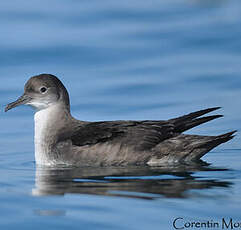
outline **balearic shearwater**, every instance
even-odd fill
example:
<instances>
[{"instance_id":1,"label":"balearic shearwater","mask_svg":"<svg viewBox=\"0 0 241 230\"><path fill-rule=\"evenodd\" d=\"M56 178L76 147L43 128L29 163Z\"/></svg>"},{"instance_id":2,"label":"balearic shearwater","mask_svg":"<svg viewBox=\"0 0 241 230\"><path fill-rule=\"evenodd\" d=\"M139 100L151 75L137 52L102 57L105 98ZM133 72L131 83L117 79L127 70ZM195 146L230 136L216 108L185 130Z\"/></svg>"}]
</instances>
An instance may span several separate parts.
<instances>
[{"instance_id":1,"label":"balearic shearwater","mask_svg":"<svg viewBox=\"0 0 241 230\"><path fill-rule=\"evenodd\" d=\"M185 135L183 132L208 121L221 117L223 115L202 116L205 114L220 108L221 107L210 108L191 113L177 118L166 120L120 121L112 121L94 122L80 121L72 117L70 111L70 105L68 92L62 83L56 76L49 74L40 74L29 79L25 85L24 90L24 94L14 102L6 105L5 112L15 107L23 104L32 106L36 110L34 118L35 122L35 160L38 165L51 165L55 166L60 165L87 166L130 165L147 165L154 166L171 164L188 162L198 160L206 153L215 147L233 138L234 131L217 136Z\"/></svg>"}]
</instances>

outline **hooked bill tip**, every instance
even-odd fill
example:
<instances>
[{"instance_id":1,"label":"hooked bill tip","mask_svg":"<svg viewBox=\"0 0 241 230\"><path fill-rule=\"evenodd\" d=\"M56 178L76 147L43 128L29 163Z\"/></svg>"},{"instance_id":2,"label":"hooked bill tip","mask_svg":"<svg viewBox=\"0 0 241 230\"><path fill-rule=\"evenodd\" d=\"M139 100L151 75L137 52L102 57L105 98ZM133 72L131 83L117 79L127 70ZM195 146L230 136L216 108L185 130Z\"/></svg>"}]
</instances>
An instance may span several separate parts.
<instances>
[{"instance_id":1,"label":"hooked bill tip","mask_svg":"<svg viewBox=\"0 0 241 230\"><path fill-rule=\"evenodd\" d=\"M8 111L12 108L14 107L12 105L14 104L12 103L9 104L7 104L4 110L6 113Z\"/></svg>"},{"instance_id":2,"label":"hooked bill tip","mask_svg":"<svg viewBox=\"0 0 241 230\"><path fill-rule=\"evenodd\" d=\"M9 110L8 105L7 105L4 110L6 112Z\"/></svg>"}]
</instances>

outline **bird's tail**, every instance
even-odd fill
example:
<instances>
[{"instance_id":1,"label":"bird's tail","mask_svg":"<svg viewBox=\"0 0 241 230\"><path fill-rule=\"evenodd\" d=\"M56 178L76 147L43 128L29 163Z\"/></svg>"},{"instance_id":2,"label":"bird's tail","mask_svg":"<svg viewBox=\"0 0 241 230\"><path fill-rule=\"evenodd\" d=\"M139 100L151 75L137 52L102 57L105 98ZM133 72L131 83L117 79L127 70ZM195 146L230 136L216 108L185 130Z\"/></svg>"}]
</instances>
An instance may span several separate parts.
<instances>
[{"instance_id":1,"label":"bird's tail","mask_svg":"<svg viewBox=\"0 0 241 230\"><path fill-rule=\"evenodd\" d=\"M238 132L235 130L221 135L215 136L203 136L203 140L201 135L200 137L200 141L196 142L197 143L193 145L193 148L191 152L186 156L185 160L188 161L198 160L208 152L219 145L228 141L235 137L234 133Z\"/></svg>"},{"instance_id":2,"label":"bird's tail","mask_svg":"<svg viewBox=\"0 0 241 230\"><path fill-rule=\"evenodd\" d=\"M229 132L221 135L215 136L188 135L184 134L180 134L176 136L169 139L165 140L159 144L155 148L153 157L149 160L148 164L154 166L158 166L162 165L171 164L170 165L182 162L188 162L197 161L208 152L217 146L228 141L234 137L234 133L238 131L234 130L236 131Z\"/></svg>"}]
</instances>

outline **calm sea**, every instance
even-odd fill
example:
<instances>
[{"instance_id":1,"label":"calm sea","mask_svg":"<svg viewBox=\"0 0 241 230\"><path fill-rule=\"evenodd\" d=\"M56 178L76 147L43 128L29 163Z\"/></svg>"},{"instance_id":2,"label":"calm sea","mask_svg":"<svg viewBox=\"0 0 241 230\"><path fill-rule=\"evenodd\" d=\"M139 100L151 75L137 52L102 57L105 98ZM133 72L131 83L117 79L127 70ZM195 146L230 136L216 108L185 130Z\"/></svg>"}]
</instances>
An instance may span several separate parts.
<instances>
[{"instance_id":1,"label":"calm sea","mask_svg":"<svg viewBox=\"0 0 241 230\"><path fill-rule=\"evenodd\" d=\"M130 120L153 119L166 119L204 108L216 106L223 107L216 113L222 113L224 117L188 131L190 133L216 135L236 129L240 130L241 124L241 0L152 0L92 1L36 0L28 1L12 0L0 2L0 106L0 229L8 230L17 229L92 229L101 230L114 229L147 230L174 229L173 222L178 217L177 227L182 227L191 222L217 222L221 224L222 218L241 222L241 141L239 132L235 139L218 147L203 158L203 164L170 168L154 167L54 169L36 168L34 161L33 128L33 111L27 107L20 107L7 113L3 112L5 105L21 95L24 84L30 76L42 73L49 73L57 75L67 87L71 98L72 113L77 119L93 121L126 119Z\"/></svg>"}]
</instances>

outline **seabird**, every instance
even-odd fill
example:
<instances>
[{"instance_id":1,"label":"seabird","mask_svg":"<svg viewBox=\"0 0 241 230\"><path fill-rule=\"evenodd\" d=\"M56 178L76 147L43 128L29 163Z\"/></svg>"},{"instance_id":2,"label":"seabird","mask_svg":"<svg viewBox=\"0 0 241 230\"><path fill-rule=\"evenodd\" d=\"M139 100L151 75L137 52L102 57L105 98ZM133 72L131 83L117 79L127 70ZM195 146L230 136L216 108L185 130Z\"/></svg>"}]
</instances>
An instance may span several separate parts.
<instances>
[{"instance_id":1,"label":"seabird","mask_svg":"<svg viewBox=\"0 0 241 230\"><path fill-rule=\"evenodd\" d=\"M221 117L222 115L202 116L221 107L216 107L202 110L169 120L116 121L105 121L97 122L81 121L72 117L70 110L70 106L69 95L65 87L62 83L56 76L49 74L40 74L29 79L25 85L24 90L24 94L15 101L6 106L5 112L19 105L29 105L35 109L35 135L34 139L35 145L35 160L37 165L43 165L56 166L60 165L83 166L136 165L146 165L155 166L189 162L199 160L202 156L215 147L233 138L236 131L229 132L221 135L215 136L188 135L183 132L208 121Z\"/></svg>"}]
</instances>

